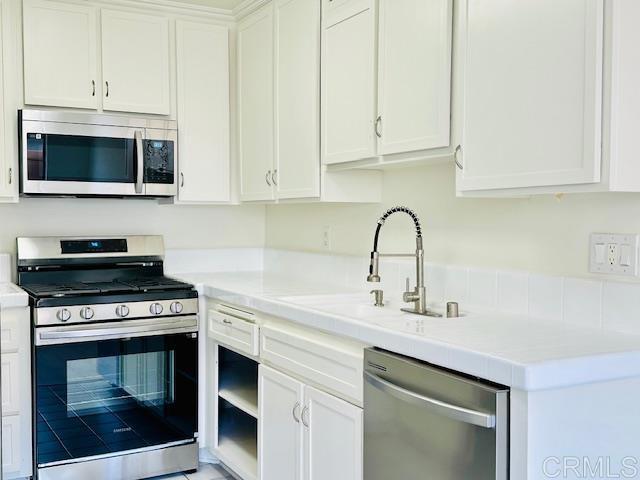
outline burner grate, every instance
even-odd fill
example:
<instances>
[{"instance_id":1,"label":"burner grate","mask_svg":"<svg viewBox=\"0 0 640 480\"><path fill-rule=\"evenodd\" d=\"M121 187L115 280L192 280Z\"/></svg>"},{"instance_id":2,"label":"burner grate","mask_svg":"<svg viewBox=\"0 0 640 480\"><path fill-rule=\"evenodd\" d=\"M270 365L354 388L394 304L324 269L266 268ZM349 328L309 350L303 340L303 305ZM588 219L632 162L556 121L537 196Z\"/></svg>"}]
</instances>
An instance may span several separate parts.
<instances>
[{"instance_id":1,"label":"burner grate","mask_svg":"<svg viewBox=\"0 0 640 480\"><path fill-rule=\"evenodd\" d=\"M153 277L133 279L119 279L109 282L76 282L72 283L32 284L22 285L22 288L34 296L39 297L58 297L99 294L116 293L130 293L152 291L190 289L192 285L175 280L163 276L161 277Z\"/></svg>"}]
</instances>

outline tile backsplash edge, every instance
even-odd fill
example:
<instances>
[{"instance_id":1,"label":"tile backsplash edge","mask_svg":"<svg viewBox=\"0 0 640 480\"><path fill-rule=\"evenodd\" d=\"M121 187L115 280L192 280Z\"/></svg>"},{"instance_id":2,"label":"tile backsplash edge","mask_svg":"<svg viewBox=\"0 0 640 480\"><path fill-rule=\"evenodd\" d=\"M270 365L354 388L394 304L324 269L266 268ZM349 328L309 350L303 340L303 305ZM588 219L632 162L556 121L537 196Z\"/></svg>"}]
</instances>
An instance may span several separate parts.
<instances>
[{"instance_id":1,"label":"tile backsplash edge","mask_svg":"<svg viewBox=\"0 0 640 480\"><path fill-rule=\"evenodd\" d=\"M640 335L640 284L606 280L588 279L548 275L516 270L506 270L448 265L425 262L425 271L428 300L438 302L457 301L462 308L469 307L530 316L529 318ZM264 270L310 279L332 278L335 284L343 280L346 287L369 291L372 285L365 282L369 259L355 256L311 253L271 249L264 249ZM404 289L405 277L409 277L412 287L415 283L415 265L411 259L383 259L380 264L381 288L391 295L399 295Z\"/></svg>"}]
</instances>

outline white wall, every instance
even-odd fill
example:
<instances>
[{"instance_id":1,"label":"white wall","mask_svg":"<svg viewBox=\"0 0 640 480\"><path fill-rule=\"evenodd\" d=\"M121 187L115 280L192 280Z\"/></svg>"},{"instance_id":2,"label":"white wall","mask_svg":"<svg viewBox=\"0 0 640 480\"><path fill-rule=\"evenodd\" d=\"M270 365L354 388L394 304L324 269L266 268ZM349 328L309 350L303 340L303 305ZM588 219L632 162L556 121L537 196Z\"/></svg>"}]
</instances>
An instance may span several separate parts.
<instances>
[{"instance_id":1,"label":"white wall","mask_svg":"<svg viewBox=\"0 0 640 480\"><path fill-rule=\"evenodd\" d=\"M331 226L332 252L367 256L371 249L376 220L385 209L401 203L416 210L423 224L426 260L434 262L519 269L572 276L588 276L588 237L591 232L640 232L640 194L599 194L533 197L517 199L461 199L455 197L454 166L446 165L387 171L384 180L382 205L339 206L333 205L277 205L267 207L267 247L322 252L322 227ZM383 252L408 252L414 249L414 235L409 217L396 213L382 229L380 247Z\"/></svg>"},{"instance_id":2,"label":"white wall","mask_svg":"<svg viewBox=\"0 0 640 480\"><path fill-rule=\"evenodd\" d=\"M0 204L0 252L14 252L16 236L128 234L163 234L166 248L209 248L235 246L262 246L264 242L264 223L265 215L263 206L206 206L160 205L155 200L22 198L19 204Z\"/></svg>"}]
</instances>

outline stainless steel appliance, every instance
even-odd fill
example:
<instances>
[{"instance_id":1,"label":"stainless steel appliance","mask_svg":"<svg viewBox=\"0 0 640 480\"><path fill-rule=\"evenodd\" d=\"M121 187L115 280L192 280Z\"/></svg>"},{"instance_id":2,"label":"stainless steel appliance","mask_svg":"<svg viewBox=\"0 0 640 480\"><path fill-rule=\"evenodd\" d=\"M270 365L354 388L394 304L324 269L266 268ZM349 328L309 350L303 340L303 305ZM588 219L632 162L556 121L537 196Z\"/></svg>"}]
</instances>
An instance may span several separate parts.
<instances>
[{"instance_id":1,"label":"stainless steel appliance","mask_svg":"<svg viewBox=\"0 0 640 480\"><path fill-rule=\"evenodd\" d=\"M174 121L86 113L34 110L19 110L21 195L85 196L125 196L158 197L175 196L177 191L176 169L177 161L177 127Z\"/></svg>"},{"instance_id":2,"label":"stainless steel appliance","mask_svg":"<svg viewBox=\"0 0 640 480\"><path fill-rule=\"evenodd\" d=\"M508 480L509 389L505 387L485 383L405 357L376 349L367 349L365 353L364 420L364 476L365 480L417 479L450 480Z\"/></svg>"},{"instance_id":3,"label":"stainless steel appliance","mask_svg":"<svg viewBox=\"0 0 640 480\"><path fill-rule=\"evenodd\" d=\"M198 403L198 298L193 286L164 276L163 261L164 252L162 236L122 236L90 238L18 238L18 282L29 293L32 315L33 361L34 470L38 479L49 480L75 479L108 480L131 480L196 469L198 460L197 435Z\"/></svg>"}]
</instances>

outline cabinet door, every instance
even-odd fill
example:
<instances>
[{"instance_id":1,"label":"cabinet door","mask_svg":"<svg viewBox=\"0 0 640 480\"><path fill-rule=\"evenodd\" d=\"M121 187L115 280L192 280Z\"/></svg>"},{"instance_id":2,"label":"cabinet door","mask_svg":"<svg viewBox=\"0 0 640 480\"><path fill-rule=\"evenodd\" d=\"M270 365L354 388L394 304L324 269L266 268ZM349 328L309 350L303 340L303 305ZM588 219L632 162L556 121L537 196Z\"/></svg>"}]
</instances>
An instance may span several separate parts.
<instances>
[{"instance_id":1,"label":"cabinet door","mask_svg":"<svg viewBox=\"0 0 640 480\"><path fill-rule=\"evenodd\" d=\"M241 188L241 200L273 200L274 138L274 94L273 71L273 6L270 3L238 25L238 71L239 145Z\"/></svg>"},{"instance_id":2,"label":"cabinet door","mask_svg":"<svg viewBox=\"0 0 640 480\"><path fill-rule=\"evenodd\" d=\"M300 418L303 400L303 384L294 379L261 364L259 368L259 401L258 456L259 470L258 477L262 480L297 480L301 478L302 467L301 463L302 425Z\"/></svg>"},{"instance_id":3,"label":"cabinet door","mask_svg":"<svg viewBox=\"0 0 640 480\"><path fill-rule=\"evenodd\" d=\"M101 13L102 21L102 61L104 89L103 106L105 110L168 115L170 111L169 29L169 21L164 17L103 9Z\"/></svg>"},{"instance_id":4,"label":"cabinet door","mask_svg":"<svg viewBox=\"0 0 640 480\"><path fill-rule=\"evenodd\" d=\"M375 26L376 18L374 0L349 0L332 7L331 0L323 0L322 98L322 145L323 163L329 164L357 160L371 157L375 155L374 125L375 121Z\"/></svg>"},{"instance_id":5,"label":"cabinet door","mask_svg":"<svg viewBox=\"0 0 640 480\"><path fill-rule=\"evenodd\" d=\"M3 479L19 478L21 465L21 440L22 438L20 416L19 415L3 416L1 420L2 436L2 476Z\"/></svg>"},{"instance_id":6,"label":"cabinet door","mask_svg":"<svg viewBox=\"0 0 640 480\"><path fill-rule=\"evenodd\" d=\"M302 419L308 426L305 430L304 450L305 468L304 480L363 480L363 413L362 409L328 394L307 386L305 390L305 397L306 409Z\"/></svg>"},{"instance_id":7,"label":"cabinet door","mask_svg":"<svg viewBox=\"0 0 640 480\"><path fill-rule=\"evenodd\" d=\"M15 155L9 154L9 148L5 140L7 133L5 119L6 115L4 97L4 74L3 37L3 2L0 0L0 197L11 197L15 191L13 187L14 177L15 179L13 159ZM11 113L15 116L15 111Z\"/></svg>"},{"instance_id":8,"label":"cabinet door","mask_svg":"<svg viewBox=\"0 0 640 480\"><path fill-rule=\"evenodd\" d=\"M25 104L97 109L98 105L97 96L97 81L96 10L90 6L39 0L23 0L24 82Z\"/></svg>"},{"instance_id":9,"label":"cabinet door","mask_svg":"<svg viewBox=\"0 0 640 480\"><path fill-rule=\"evenodd\" d=\"M320 125L320 2L313 0L277 0L275 4L275 71L276 93L276 142L275 146L276 166L276 188L278 198L293 198L316 197L320 196L320 151L319 147Z\"/></svg>"},{"instance_id":10,"label":"cabinet door","mask_svg":"<svg viewBox=\"0 0 640 480\"><path fill-rule=\"evenodd\" d=\"M379 100L378 153L383 155L450 146L451 70L452 34L452 0L379 0L379 15L378 96Z\"/></svg>"},{"instance_id":11,"label":"cabinet door","mask_svg":"<svg viewBox=\"0 0 640 480\"><path fill-rule=\"evenodd\" d=\"M466 0L461 2L464 55L464 107L462 141L462 151L458 158L462 170L458 175L458 189L462 191L594 183L600 180L603 47L603 0L522 0L511 2L500 0Z\"/></svg>"},{"instance_id":12,"label":"cabinet door","mask_svg":"<svg viewBox=\"0 0 640 480\"><path fill-rule=\"evenodd\" d=\"M21 402L20 401L20 389L21 383L20 372L20 362L19 353L3 353L1 356L1 388L2 410L3 415L20 413Z\"/></svg>"},{"instance_id":13,"label":"cabinet door","mask_svg":"<svg viewBox=\"0 0 640 480\"><path fill-rule=\"evenodd\" d=\"M190 22L178 21L176 26L177 36L177 106L179 129L179 168L180 174L178 195L179 201L194 202L226 202L230 200L229 61L228 27Z\"/></svg>"}]
</instances>

